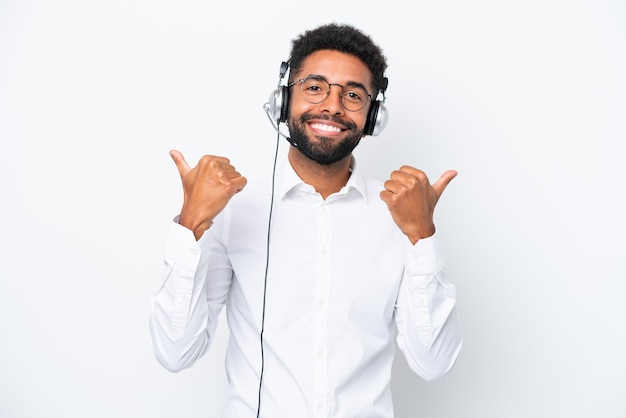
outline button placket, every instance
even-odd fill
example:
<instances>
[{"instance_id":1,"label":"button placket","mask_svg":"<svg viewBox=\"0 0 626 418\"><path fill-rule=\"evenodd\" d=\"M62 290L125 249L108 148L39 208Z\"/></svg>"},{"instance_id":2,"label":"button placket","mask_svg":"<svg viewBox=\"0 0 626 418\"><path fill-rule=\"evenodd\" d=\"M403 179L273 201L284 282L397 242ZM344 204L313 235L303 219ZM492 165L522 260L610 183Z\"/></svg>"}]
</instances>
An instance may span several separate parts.
<instances>
[{"instance_id":1,"label":"button placket","mask_svg":"<svg viewBox=\"0 0 626 418\"><path fill-rule=\"evenodd\" d=\"M329 254L330 234L330 222L327 204L321 203L317 210L317 254L315 298L316 302L315 309L315 338L314 347L315 359L314 376L315 416L319 417L323 417L327 415L327 392L328 394L327 371L328 367L327 360L328 320L328 299L330 276Z\"/></svg>"}]
</instances>

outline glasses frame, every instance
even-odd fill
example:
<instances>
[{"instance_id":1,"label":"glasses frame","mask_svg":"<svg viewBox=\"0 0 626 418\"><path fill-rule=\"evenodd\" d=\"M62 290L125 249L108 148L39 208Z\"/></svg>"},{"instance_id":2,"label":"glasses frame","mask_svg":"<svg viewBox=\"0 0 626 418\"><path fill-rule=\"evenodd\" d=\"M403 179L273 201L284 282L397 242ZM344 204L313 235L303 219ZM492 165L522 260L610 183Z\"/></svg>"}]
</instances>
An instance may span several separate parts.
<instances>
[{"instance_id":1,"label":"glasses frame","mask_svg":"<svg viewBox=\"0 0 626 418\"><path fill-rule=\"evenodd\" d=\"M332 85L333 86L337 86L341 88L340 101L341 105L346 111L355 112L361 111L368 103L368 101L373 101L373 96L368 91L365 87L359 84L355 84L355 87L363 88L366 93L367 98L364 102L363 106L356 110L348 109L344 103L344 90L345 86L341 84L335 83L330 83L326 78L318 76L311 75L301 79L296 80L286 86L290 88L299 83L300 85L300 90L303 97L308 103L314 104L318 104L323 103L330 95ZM328 90L325 96L321 100L316 102L312 101L306 96L302 90L302 87L305 81L310 79L326 82L329 86Z\"/></svg>"}]
</instances>

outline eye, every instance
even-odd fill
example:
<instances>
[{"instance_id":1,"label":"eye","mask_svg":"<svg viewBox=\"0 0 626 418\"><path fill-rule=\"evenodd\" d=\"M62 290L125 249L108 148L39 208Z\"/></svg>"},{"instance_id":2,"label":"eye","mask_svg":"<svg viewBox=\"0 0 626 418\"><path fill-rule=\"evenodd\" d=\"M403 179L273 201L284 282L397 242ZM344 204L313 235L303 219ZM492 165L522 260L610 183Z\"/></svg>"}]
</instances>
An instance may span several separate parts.
<instances>
[{"instance_id":1,"label":"eye","mask_svg":"<svg viewBox=\"0 0 626 418\"><path fill-rule=\"evenodd\" d=\"M305 79L302 84L302 90L308 94L312 95L316 95L325 94L328 89L328 83L321 80L311 78L309 79Z\"/></svg>"},{"instance_id":2,"label":"eye","mask_svg":"<svg viewBox=\"0 0 626 418\"><path fill-rule=\"evenodd\" d=\"M351 102L360 103L364 101L367 96L367 94L363 89L357 88L352 88L344 93L344 95L345 99L351 101Z\"/></svg>"}]
</instances>

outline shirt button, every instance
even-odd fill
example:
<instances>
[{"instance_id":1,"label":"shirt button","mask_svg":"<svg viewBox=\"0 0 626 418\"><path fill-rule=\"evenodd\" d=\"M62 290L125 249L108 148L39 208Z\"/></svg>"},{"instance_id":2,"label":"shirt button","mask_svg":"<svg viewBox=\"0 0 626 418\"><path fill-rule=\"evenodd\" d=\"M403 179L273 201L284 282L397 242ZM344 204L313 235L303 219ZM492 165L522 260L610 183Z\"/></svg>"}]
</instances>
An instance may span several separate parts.
<instances>
[{"instance_id":1,"label":"shirt button","mask_svg":"<svg viewBox=\"0 0 626 418\"><path fill-rule=\"evenodd\" d=\"M318 300L318 304L320 305L324 305L325 303L325 299L322 297L321 296Z\"/></svg>"},{"instance_id":2,"label":"shirt button","mask_svg":"<svg viewBox=\"0 0 626 418\"><path fill-rule=\"evenodd\" d=\"M325 248L322 248L321 251L321 255L325 256L326 254L327 253Z\"/></svg>"}]
</instances>

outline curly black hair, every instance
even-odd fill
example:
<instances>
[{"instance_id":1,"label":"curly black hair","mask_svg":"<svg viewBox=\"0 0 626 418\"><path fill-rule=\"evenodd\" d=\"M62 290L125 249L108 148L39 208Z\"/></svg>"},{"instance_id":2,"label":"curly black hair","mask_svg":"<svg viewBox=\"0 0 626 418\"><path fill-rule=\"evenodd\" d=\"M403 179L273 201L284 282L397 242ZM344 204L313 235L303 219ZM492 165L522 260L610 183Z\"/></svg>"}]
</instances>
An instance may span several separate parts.
<instances>
[{"instance_id":1,"label":"curly black hair","mask_svg":"<svg viewBox=\"0 0 626 418\"><path fill-rule=\"evenodd\" d=\"M384 73L387 67L386 59L380 47L376 45L370 37L355 27L345 24L330 23L307 31L292 40L292 48L289 60L290 72L290 84L299 72L305 59L311 54L319 50L334 50L353 55L360 59L369 69L371 73L375 97L383 86Z\"/></svg>"}]
</instances>

